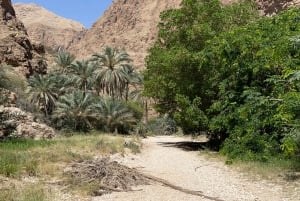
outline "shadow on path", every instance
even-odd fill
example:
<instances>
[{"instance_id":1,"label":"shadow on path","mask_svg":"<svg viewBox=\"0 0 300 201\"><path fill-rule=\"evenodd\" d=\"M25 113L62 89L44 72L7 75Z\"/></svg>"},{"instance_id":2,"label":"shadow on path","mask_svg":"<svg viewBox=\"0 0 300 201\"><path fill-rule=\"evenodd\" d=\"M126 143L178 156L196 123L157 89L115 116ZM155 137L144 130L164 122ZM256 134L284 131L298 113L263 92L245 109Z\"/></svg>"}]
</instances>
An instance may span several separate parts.
<instances>
[{"instance_id":1,"label":"shadow on path","mask_svg":"<svg viewBox=\"0 0 300 201\"><path fill-rule=\"evenodd\" d=\"M208 148L208 142L196 142L186 141L182 141L180 142L158 142L159 145L166 147L172 147L179 148L185 151L196 151L203 150Z\"/></svg>"}]
</instances>

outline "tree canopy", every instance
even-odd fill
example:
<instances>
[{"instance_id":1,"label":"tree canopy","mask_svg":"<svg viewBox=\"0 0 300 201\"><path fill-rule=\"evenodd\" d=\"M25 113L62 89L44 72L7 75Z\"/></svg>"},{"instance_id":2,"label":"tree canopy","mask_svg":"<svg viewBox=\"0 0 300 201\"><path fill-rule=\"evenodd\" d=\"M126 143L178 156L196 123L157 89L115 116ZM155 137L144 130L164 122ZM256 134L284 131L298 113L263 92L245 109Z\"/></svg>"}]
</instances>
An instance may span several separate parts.
<instances>
[{"instance_id":1,"label":"tree canopy","mask_svg":"<svg viewBox=\"0 0 300 201\"><path fill-rule=\"evenodd\" d=\"M201 60L200 53L205 47L207 42L225 31L235 27L244 25L258 18L258 13L255 8L253 3L247 1L226 6L221 5L219 0L204 1L194 0L184 0L180 9L175 9L166 11L161 14L161 22L159 25L159 35L157 40L153 46L149 51L149 55L146 59L147 69L144 74L145 78L145 95L153 98L157 100L156 108L158 112L165 113L170 113L172 117L175 114L176 119L186 132L190 132L198 130L199 124L187 121L195 121L192 118L200 114L193 114L200 112L210 106L212 100L215 95L215 91L202 90L211 87L207 81L212 75L208 65L200 69ZM188 102L197 104L198 109L189 108L189 113L190 119L186 116L187 112L183 110L188 108Z\"/></svg>"},{"instance_id":2,"label":"tree canopy","mask_svg":"<svg viewBox=\"0 0 300 201\"><path fill-rule=\"evenodd\" d=\"M145 73L145 94L155 99L157 111L163 114L167 113L176 120L186 133L205 131L209 134L212 143L224 153L232 157L244 157L249 159L264 160L270 156L282 153L295 156L300 153L299 115L300 105L299 83L300 45L300 8L289 9L272 17L259 17L254 5L249 1L242 2L224 6L217 0L206 1L190 0L184 0L181 8L167 11L162 13L158 40L150 49L147 59L147 69Z\"/></svg>"}]
</instances>

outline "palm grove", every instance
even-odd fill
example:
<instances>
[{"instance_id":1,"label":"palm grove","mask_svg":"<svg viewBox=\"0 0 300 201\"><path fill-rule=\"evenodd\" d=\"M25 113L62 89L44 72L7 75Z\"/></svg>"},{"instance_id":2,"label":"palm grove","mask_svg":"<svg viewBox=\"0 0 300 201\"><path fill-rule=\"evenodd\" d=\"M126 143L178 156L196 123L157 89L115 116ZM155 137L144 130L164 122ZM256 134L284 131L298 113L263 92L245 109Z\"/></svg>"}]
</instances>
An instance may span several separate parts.
<instances>
[{"instance_id":1,"label":"palm grove","mask_svg":"<svg viewBox=\"0 0 300 201\"><path fill-rule=\"evenodd\" d=\"M61 50L57 53L56 60L56 64L58 68L45 75L38 74L31 77L28 81L29 88L27 90L31 102L42 111L47 119L50 120L52 125L60 129L69 129L77 131L87 131L91 129L98 129L107 132L114 132L127 133L142 119L142 109L140 104L132 102L129 98L130 93L135 91L141 83L142 76L133 69L129 56L125 51L107 47L105 47L102 53L94 54L90 60L75 61L75 57L67 51Z\"/></svg>"},{"instance_id":2,"label":"palm grove","mask_svg":"<svg viewBox=\"0 0 300 201\"><path fill-rule=\"evenodd\" d=\"M56 58L57 69L45 75L36 75L29 78L27 93L32 104L44 113L46 121L57 128L86 131L94 129L110 132L129 133L135 129L141 132L154 131L162 134L176 132L176 125L180 126L185 134L205 132L209 136L211 146L232 158L265 161L275 157L290 159L300 163L300 137L299 128L300 106L299 82L300 78L300 8L294 8L284 11L273 17L261 17L253 1L242 1L228 5L222 5L219 0L183 0L180 9L171 9L162 13L157 40L149 50L149 55L146 59L146 69L142 76L133 68L128 54L124 51L108 47L88 60L76 61L73 55L65 51L59 51ZM141 124L147 97L155 101L155 110L165 118L149 121L147 125ZM2 88L6 78L4 74L0 72Z\"/></svg>"}]
</instances>

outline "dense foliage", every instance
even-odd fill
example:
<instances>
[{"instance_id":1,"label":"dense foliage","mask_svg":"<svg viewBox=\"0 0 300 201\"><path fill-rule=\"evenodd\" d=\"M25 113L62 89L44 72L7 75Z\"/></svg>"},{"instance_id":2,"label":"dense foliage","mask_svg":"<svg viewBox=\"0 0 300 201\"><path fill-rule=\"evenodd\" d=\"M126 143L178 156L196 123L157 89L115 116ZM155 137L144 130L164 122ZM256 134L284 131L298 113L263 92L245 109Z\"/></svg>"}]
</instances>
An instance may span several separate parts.
<instances>
[{"instance_id":1,"label":"dense foliage","mask_svg":"<svg viewBox=\"0 0 300 201\"><path fill-rule=\"evenodd\" d=\"M248 1L238 4L233 4L229 6L222 6L218 0L203 1L195 0L187 0L182 3L182 9L169 10L161 14L161 22L159 26L159 37L153 47L149 50L150 54L146 59L147 65L147 70L145 73L145 94L157 100L156 109L162 113L169 113L176 118L177 122L183 128L185 132L193 132L208 127L205 122L200 123L200 120L206 120L202 113L210 105L215 93L202 89L211 87L207 81L212 76L209 68L198 69L201 62L201 58L198 53L206 46L206 42L223 32L237 26L242 25L253 20L257 17L257 12L254 8L252 3Z\"/></svg>"},{"instance_id":2,"label":"dense foliage","mask_svg":"<svg viewBox=\"0 0 300 201\"><path fill-rule=\"evenodd\" d=\"M299 83L297 77L299 70L299 46L297 46L297 38L300 33L300 15L299 8L295 8L284 12L272 18L264 18L245 27L237 28L225 33L211 41L209 41L206 47L202 52L202 66L211 66L214 75L210 78L209 83L216 84L217 96L209 110L210 122L210 129L215 137L223 140L227 138L224 144L223 151L234 157L245 155L249 158L256 157L256 153L263 153L263 157L280 152L280 147L288 154L297 152L295 145L288 145L284 142L291 132L298 133L297 123L299 116Z\"/></svg>"},{"instance_id":3,"label":"dense foliage","mask_svg":"<svg viewBox=\"0 0 300 201\"><path fill-rule=\"evenodd\" d=\"M221 148L222 152L233 158L244 158L252 160L266 160L270 157L281 153L291 157L298 157L300 153L299 114L300 108L299 78L300 56L300 8L294 8L283 12L273 17L259 17L253 6L249 1L222 7L218 0L205 1L193 0L185 0L182 4L182 8L165 12L161 16L159 38L150 50L150 54L147 59L147 70L145 74L145 94L157 101L156 110L162 113L169 113L186 132L193 132L206 131L214 145Z\"/></svg>"}]
</instances>

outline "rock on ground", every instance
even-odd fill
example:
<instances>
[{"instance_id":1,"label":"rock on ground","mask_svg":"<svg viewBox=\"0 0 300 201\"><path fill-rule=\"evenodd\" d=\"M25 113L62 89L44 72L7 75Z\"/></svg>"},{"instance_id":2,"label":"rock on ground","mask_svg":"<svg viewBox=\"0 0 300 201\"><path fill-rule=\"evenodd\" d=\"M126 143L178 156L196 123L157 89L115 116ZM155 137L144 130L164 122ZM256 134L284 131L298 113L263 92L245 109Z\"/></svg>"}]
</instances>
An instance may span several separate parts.
<instances>
[{"instance_id":1,"label":"rock on ground","mask_svg":"<svg viewBox=\"0 0 300 201\"><path fill-rule=\"evenodd\" d=\"M35 122L33 115L29 113L25 112L18 108L14 107L8 107L0 106L0 138L3 137L14 136L19 138L40 139L50 139L52 138L56 135L55 130L45 124L41 123Z\"/></svg>"}]
</instances>

